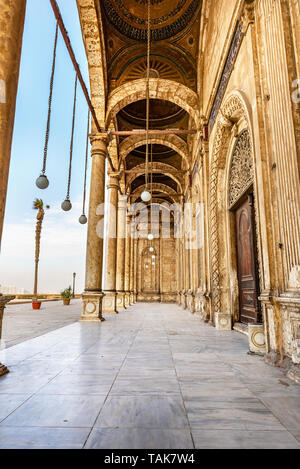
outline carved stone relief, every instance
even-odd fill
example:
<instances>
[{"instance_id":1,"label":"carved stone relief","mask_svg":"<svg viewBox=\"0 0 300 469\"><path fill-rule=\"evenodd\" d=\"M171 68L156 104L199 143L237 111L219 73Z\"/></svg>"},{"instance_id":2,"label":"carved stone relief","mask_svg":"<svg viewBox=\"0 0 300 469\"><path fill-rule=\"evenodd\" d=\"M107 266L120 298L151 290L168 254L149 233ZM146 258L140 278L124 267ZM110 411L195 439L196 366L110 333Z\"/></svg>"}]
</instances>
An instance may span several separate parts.
<instances>
[{"instance_id":1,"label":"carved stone relief","mask_svg":"<svg viewBox=\"0 0 300 469\"><path fill-rule=\"evenodd\" d=\"M229 207L233 206L253 182L254 178L253 158L249 130L245 128L237 138L234 149L232 159L229 178Z\"/></svg>"}]
</instances>

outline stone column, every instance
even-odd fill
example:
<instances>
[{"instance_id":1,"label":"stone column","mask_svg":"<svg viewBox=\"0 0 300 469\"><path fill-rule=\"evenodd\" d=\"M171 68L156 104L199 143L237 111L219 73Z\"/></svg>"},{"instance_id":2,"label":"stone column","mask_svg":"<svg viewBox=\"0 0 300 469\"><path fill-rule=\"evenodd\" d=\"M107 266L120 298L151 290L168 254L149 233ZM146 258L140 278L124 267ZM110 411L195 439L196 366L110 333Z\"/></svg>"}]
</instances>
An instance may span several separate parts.
<instances>
[{"instance_id":1,"label":"stone column","mask_svg":"<svg viewBox=\"0 0 300 469\"><path fill-rule=\"evenodd\" d=\"M3 226L7 189L9 171L12 139L15 114L15 108L18 84L20 62L23 34L26 5L26 0L11 1L5 0L0 0L0 246Z\"/></svg>"},{"instance_id":2,"label":"stone column","mask_svg":"<svg viewBox=\"0 0 300 469\"><path fill-rule=\"evenodd\" d=\"M119 186L119 173L110 173L109 178L109 182L107 186L108 192L108 212L107 235L107 251L106 262L105 283L105 287L102 308L102 313L117 313L116 302L116 274L117 252L117 218Z\"/></svg>"},{"instance_id":3,"label":"stone column","mask_svg":"<svg viewBox=\"0 0 300 469\"><path fill-rule=\"evenodd\" d=\"M95 321L103 321L102 312L102 300L104 295L102 291L103 252L104 218L105 184L105 160L107 152L108 137L105 135L97 135L91 137L92 151L92 164L89 208L88 227L86 260L86 270L85 291L82 296L83 300L83 309L82 320Z\"/></svg>"},{"instance_id":4,"label":"stone column","mask_svg":"<svg viewBox=\"0 0 300 469\"><path fill-rule=\"evenodd\" d=\"M118 212L117 249L117 268L116 279L117 301L117 309L120 310L125 309L125 261L126 239L126 233L127 225L126 221L127 203L127 196L119 194Z\"/></svg>"},{"instance_id":5,"label":"stone column","mask_svg":"<svg viewBox=\"0 0 300 469\"><path fill-rule=\"evenodd\" d=\"M162 235L163 237L162 231L162 227L159 228L161 228L158 241L159 251L158 256L157 256L159 260L159 283L160 301L163 302L164 300L164 291L163 272L163 262L164 258L163 253L163 240Z\"/></svg>"},{"instance_id":6,"label":"stone column","mask_svg":"<svg viewBox=\"0 0 300 469\"><path fill-rule=\"evenodd\" d=\"M129 307L130 305L130 219L131 221L130 215L127 215L126 220L126 229L125 250L125 260L124 279L125 301L125 307Z\"/></svg>"},{"instance_id":7,"label":"stone column","mask_svg":"<svg viewBox=\"0 0 300 469\"><path fill-rule=\"evenodd\" d=\"M130 304L131 306L134 302L134 256L134 235L132 231L133 228L131 226L130 235L131 235L130 238Z\"/></svg>"},{"instance_id":8,"label":"stone column","mask_svg":"<svg viewBox=\"0 0 300 469\"><path fill-rule=\"evenodd\" d=\"M5 307L6 303L7 303L15 298L14 296L5 296L0 294L0 346L1 344L2 332L2 328L3 314ZM8 368L0 362L0 377L9 372Z\"/></svg>"},{"instance_id":9,"label":"stone column","mask_svg":"<svg viewBox=\"0 0 300 469\"><path fill-rule=\"evenodd\" d=\"M133 273L134 279L133 298L133 302L136 303L137 301L137 269L138 243L138 239L136 238L135 237L133 242L134 244L134 257L133 255L134 263L134 269Z\"/></svg>"}]
</instances>

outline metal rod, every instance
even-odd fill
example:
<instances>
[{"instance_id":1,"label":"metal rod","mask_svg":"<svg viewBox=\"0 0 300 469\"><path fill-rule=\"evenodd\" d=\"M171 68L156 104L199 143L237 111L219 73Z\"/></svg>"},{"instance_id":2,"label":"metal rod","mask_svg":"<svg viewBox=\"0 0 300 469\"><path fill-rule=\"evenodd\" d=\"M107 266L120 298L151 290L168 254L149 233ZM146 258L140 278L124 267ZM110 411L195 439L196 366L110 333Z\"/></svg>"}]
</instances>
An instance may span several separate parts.
<instances>
[{"instance_id":1,"label":"metal rod","mask_svg":"<svg viewBox=\"0 0 300 469\"><path fill-rule=\"evenodd\" d=\"M149 130L148 133L150 135L166 135L171 134L188 135L192 135L197 133L197 130L192 130L172 129L168 129L164 130ZM120 136L141 135L146 135L147 133L146 129L137 129L139 130L123 131L111 131L111 135L116 136Z\"/></svg>"},{"instance_id":2,"label":"metal rod","mask_svg":"<svg viewBox=\"0 0 300 469\"><path fill-rule=\"evenodd\" d=\"M84 94L89 108L98 132L101 133L106 132L105 129L101 128L97 118L95 110L93 106L86 86L81 73L79 65L76 60L76 58L69 38L68 33L66 29L58 6L56 0L50 0L51 5L59 26L61 32L68 51L72 62L76 72Z\"/></svg>"},{"instance_id":3,"label":"metal rod","mask_svg":"<svg viewBox=\"0 0 300 469\"><path fill-rule=\"evenodd\" d=\"M160 174L168 174L166 173L173 174L185 174L189 171L187 170L183 170L169 169L165 169L163 173ZM140 169L134 170L136 169L133 169L129 170L125 170L124 173L127 174L143 174L145 173L145 169ZM162 172L158 169L156 170L155 168L150 171L153 171L154 173L158 173Z\"/></svg>"}]
</instances>

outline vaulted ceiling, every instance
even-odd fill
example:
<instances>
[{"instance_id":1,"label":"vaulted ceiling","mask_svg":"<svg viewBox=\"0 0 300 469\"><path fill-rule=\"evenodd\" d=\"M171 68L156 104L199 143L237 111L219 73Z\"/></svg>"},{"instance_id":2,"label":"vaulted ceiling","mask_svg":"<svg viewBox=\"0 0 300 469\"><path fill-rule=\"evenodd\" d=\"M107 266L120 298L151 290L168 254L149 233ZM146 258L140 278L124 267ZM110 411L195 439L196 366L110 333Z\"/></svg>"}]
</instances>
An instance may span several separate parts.
<instances>
[{"instance_id":1,"label":"vaulted ceiling","mask_svg":"<svg viewBox=\"0 0 300 469\"><path fill-rule=\"evenodd\" d=\"M150 74L151 78L170 80L183 85L196 92L197 60L199 41L200 19L202 0L151 0L151 39ZM125 83L146 77L147 59L147 0L99 0L105 46L108 89L108 94ZM168 100L158 99L150 99L150 129L189 129L190 123L190 117L187 112L177 105ZM119 110L114 120L114 127L118 130L146 129L146 99L141 99L126 106ZM155 144L150 147L153 163L167 163L175 174L176 170L182 171L184 164L181 156L173 149L163 144ZM135 148L124 160L124 169L127 175L132 174L136 166L145 163L146 147L141 136L141 145ZM153 177L153 183L167 186L179 193L181 189L173 178L169 174L154 172ZM145 178L143 174L138 173L130 185L130 192L135 191L145 183ZM180 135L180 139L184 140L186 144L188 137ZM118 137L118 144L128 137Z\"/></svg>"}]
</instances>

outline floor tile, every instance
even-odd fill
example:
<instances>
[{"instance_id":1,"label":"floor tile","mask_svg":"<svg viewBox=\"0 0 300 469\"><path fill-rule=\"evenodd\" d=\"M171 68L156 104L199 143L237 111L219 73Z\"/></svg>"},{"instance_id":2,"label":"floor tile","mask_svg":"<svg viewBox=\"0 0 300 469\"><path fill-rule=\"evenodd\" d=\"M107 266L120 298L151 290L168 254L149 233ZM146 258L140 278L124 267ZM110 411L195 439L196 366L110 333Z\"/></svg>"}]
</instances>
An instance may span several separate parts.
<instances>
[{"instance_id":1,"label":"floor tile","mask_svg":"<svg viewBox=\"0 0 300 469\"><path fill-rule=\"evenodd\" d=\"M49 428L27 427L0 427L0 449L81 449L83 446L89 434L90 429L78 428Z\"/></svg>"},{"instance_id":2,"label":"floor tile","mask_svg":"<svg viewBox=\"0 0 300 469\"><path fill-rule=\"evenodd\" d=\"M186 428L188 424L182 400L180 397L143 396L127 397L112 397L107 400L99 416L95 425L97 427L124 428L148 428L175 429Z\"/></svg>"},{"instance_id":3,"label":"floor tile","mask_svg":"<svg viewBox=\"0 0 300 469\"><path fill-rule=\"evenodd\" d=\"M42 387L38 392L38 394L56 395L103 395L108 393L114 381L115 377L115 373L108 375L103 373L101 374L62 374L53 379L50 383Z\"/></svg>"},{"instance_id":4,"label":"floor tile","mask_svg":"<svg viewBox=\"0 0 300 469\"><path fill-rule=\"evenodd\" d=\"M300 449L300 445L290 433L286 431L244 431L228 430L224 431L220 430L197 430L193 429L192 433L196 449L251 449Z\"/></svg>"},{"instance_id":5,"label":"floor tile","mask_svg":"<svg viewBox=\"0 0 300 469\"><path fill-rule=\"evenodd\" d=\"M179 430L161 429L129 429L128 431L124 431L124 429L93 429L85 447L85 448L92 449L183 449L181 448L192 449L193 447L192 439L189 431L183 429Z\"/></svg>"},{"instance_id":6,"label":"floor tile","mask_svg":"<svg viewBox=\"0 0 300 469\"><path fill-rule=\"evenodd\" d=\"M0 394L0 422L10 415L14 410L15 410L27 400L31 397L28 393L27 395L21 394L17 395L9 394Z\"/></svg>"},{"instance_id":7,"label":"floor tile","mask_svg":"<svg viewBox=\"0 0 300 469\"><path fill-rule=\"evenodd\" d=\"M25 426L50 427L91 427L94 423L101 409L106 396L60 396L36 395L31 398L20 407L1 423L0 426L16 426L21 427Z\"/></svg>"},{"instance_id":8,"label":"floor tile","mask_svg":"<svg viewBox=\"0 0 300 469\"><path fill-rule=\"evenodd\" d=\"M274 415L266 409L259 406L256 408L232 407L208 409L201 409L190 406L190 408L187 412L190 424L192 429L199 428L210 430L215 429L225 430L229 429L252 430L285 430L285 429Z\"/></svg>"}]
</instances>

